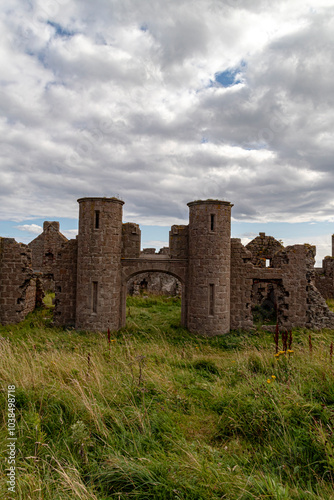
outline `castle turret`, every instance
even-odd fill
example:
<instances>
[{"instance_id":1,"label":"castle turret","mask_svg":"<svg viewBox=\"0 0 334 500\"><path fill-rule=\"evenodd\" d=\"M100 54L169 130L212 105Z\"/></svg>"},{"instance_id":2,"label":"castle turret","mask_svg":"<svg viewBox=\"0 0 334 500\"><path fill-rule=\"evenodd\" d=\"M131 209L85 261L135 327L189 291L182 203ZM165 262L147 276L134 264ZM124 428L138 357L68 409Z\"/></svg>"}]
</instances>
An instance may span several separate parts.
<instances>
[{"instance_id":1,"label":"castle turret","mask_svg":"<svg viewBox=\"0 0 334 500\"><path fill-rule=\"evenodd\" d=\"M189 218L189 265L188 272L189 282L187 295L188 313L187 325L190 331L204 333L208 335L217 335L227 333L230 329L230 235L231 209L233 205L229 202L216 200L201 200L188 203L190 211Z\"/></svg>"},{"instance_id":2,"label":"castle turret","mask_svg":"<svg viewBox=\"0 0 334 500\"><path fill-rule=\"evenodd\" d=\"M122 229L122 206L124 202L116 198L82 198L78 200L79 206L78 262L77 285L76 328L95 330L117 329L120 327L121 273Z\"/></svg>"}]
</instances>

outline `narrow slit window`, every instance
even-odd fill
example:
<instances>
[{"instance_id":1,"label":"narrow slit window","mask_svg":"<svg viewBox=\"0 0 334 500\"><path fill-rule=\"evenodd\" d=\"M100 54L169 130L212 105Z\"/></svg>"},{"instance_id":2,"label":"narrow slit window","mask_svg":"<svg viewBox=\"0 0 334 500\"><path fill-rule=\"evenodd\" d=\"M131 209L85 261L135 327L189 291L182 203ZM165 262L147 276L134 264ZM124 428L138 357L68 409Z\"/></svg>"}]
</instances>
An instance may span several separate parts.
<instances>
[{"instance_id":1,"label":"narrow slit window","mask_svg":"<svg viewBox=\"0 0 334 500\"><path fill-rule=\"evenodd\" d=\"M215 285L213 284L209 284L209 315L212 316L214 315L214 299L215 289L214 291Z\"/></svg>"},{"instance_id":2,"label":"narrow slit window","mask_svg":"<svg viewBox=\"0 0 334 500\"><path fill-rule=\"evenodd\" d=\"M95 213L95 229L99 229L100 225L100 211L96 210Z\"/></svg>"},{"instance_id":3,"label":"narrow slit window","mask_svg":"<svg viewBox=\"0 0 334 500\"><path fill-rule=\"evenodd\" d=\"M270 259L266 259L265 263L265 267L267 267L267 268L271 266L271 260Z\"/></svg>"},{"instance_id":4,"label":"narrow slit window","mask_svg":"<svg viewBox=\"0 0 334 500\"><path fill-rule=\"evenodd\" d=\"M97 313L98 294L98 282L92 282L93 286L92 307L93 313Z\"/></svg>"},{"instance_id":5,"label":"narrow slit window","mask_svg":"<svg viewBox=\"0 0 334 500\"><path fill-rule=\"evenodd\" d=\"M215 231L215 214L211 214L210 219L210 229L211 231Z\"/></svg>"}]
</instances>

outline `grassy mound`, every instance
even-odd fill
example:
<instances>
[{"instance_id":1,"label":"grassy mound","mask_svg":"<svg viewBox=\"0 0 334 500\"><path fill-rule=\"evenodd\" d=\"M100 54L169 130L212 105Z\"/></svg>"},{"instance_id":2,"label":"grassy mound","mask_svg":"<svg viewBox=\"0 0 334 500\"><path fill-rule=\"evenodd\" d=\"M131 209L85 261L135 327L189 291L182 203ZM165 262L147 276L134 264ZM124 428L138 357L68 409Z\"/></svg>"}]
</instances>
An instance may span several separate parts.
<instances>
[{"instance_id":1,"label":"grassy mound","mask_svg":"<svg viewBox=\"0 0 334 500\"><path fill-rule=\"evenodd\" d=\"M311 332L312 351L309 346L309 331L293 331L293 353L276 356L272 335L261 330L250 333L236 332L217 338L198 337L180 328L180 299L161 297L131 297L127 304L127 327L108 338L106 332L95 333L53 328L50 309L36 311L19 325L0 327L1 427L1 464L0 493L2 498L9 498L6 480L7 386L15 383L17 428L16 499L64 500L69 499L204 499L333 499L334 445L334 386L330 350L333 331Z\"/></svg>"}]
</instances>

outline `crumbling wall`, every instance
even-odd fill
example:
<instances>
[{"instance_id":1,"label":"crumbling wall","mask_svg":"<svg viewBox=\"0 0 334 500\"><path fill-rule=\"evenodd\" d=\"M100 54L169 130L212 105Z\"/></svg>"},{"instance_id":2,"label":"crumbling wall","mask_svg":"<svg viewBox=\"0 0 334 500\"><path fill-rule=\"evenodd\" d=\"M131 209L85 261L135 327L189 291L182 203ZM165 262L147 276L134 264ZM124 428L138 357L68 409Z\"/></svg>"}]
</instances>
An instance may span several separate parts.
<instances>
[{"instance_id":1,"label":"crumbling wall","mask_svg":"<svg viewBox=\"0 0 334 500\"><path fill-rule=\"evenodd\" d=\"M325 327L334 328L334 314L329 309L323 297L317 288L315 283L316 275L314 268L315 247L307 244L290 246L275 252L272 257L270 269L255 265L251 253L241 243L239 239L231 239L231 329L249 329L253 324L251 309L271 292L273 294L279 325L284 328L305 327L315 329L320 329Z\"/></svg>"},{"instance_id":2,"label":"crumbling wall","mask_svg":"<svg viewBox=\"0 0 334 500\"><path fill-rule=\"evenodd\" d=\"M152 255L156 254L156 248L144 248L141 252L140 251L141 255Z\"/></svg>"},{"instance_id":3,"label":"crumbling wall","mask_svg":"<svg viewBox=\"0 0 334 500\"><path fill-rule=\"evenodd\" d=\"M278 306L279 308L279 323L286 328L299 327L305 327L307 322L308 284L308 277L307 275L310 263L314 261L315 247L308 245L296 245L290 246L283 249L274 256L272 260L272 266L281 269L282 273L284 290L279 298Z\"/></svg>"},{"instance_id":4,"label":"crumbling wall","mask_svg":"<svg viewBox=\"0 0 334 500\"><path fill-rule=\"evenodd\" d=\"M308 320L307 327L317 329L326 328L334 328L334 314L327 305L324 297L317 287L318 282L317 279L317 274L314 268L314 258L310 257L308 263L307 277L308 281L308 299L307 316ZM332 293L333 267L333 259L327 257L325 260L325 267L329 286L327 288L325 293Z\"/></svg>"},{"instance_id":5,"label":"crumbling wall","mask_svg":"<svg viewBox=\"0 0 334 500\"><path fill-rule=\"evenodd\" d=\"M246 245L246 249L250 251L252 255L251 261L255 266L262 267L266 267L266 259L269 259L271 261L276 252L281 250L284 248L282 244L272 236L266 236L264 232L260 232L258 236Z\"/></svg>"},{"instance_id":6,"label":"crumbling wall","mask_svg":"<svg viewBox=\"0 0 334 500\"><path fill-rule=\"evenodd\" d=\"M321 294L316 286L316 275L314 266L316 247L307 244L290 246L275 255L273 260L273 264L281 267L284 278L285 299L284 297L285 310L281 315L281 321L282 325L288 328L299 327L306 327L311 329L334 328L334 313L331 312Z\"/></svg>"},{"instance_id":7,"label":"crumbling wall","mask_svg":"<svg viewBox=\"0 0 334 500\"><path fill-rule=\"evenodd\" d=\"M172 296L181 295L182 286L179 280L173 276L166 273L154 272L148 272L137 275L128 281L127 286L127 293L130 295L138 295L144 292Z\"/></svg>"},{"instance_id":8,"label":"crumbling wall","mask_svg":"<svg viewBox=\"0 0 334 500\"><path fill-rule=\"evenodd\" d=\"M55 221L45 221L43 224L43 232L38 237L31 241L28 245L32 252L32 266L34 271L37 272L42 273L41 278L45 290L54 291L54 275L57 264L57 254L62 244L68 241L66 237L59 231L59 222Z\"/></svg>"},{"instance_id":9,"label":"crumbling wall","mask_svg":"<svg viewBox=\"0 0 334 500\"><path fill-rule=\"evenodd\" d=\"M34 310L36 301L36 280L33 274L31 262L31 251L28 246L17 242L12 238L0 238L0 324L16 323L22 321L28 313Z\"/></svg>"},{"instance_id":10,"label":"crumbling wall","mask_svg":"<svg viewBox=\"0 0 334 500\"><path fill-rule=\"evenodd\" d=\"M70 240L62 245L57 254L57 265L55 273L55 280L56 284L55 291L55 301L54 320L55 324L74 326L76 317L76 293L77 271L77 257L78 247L77 240Z\"/></svg>"},{"instance_id":11,"label":"crumbling wall","mask_svg":"<svg viewBox=\"0 0 334 500\"><path fill-rule=\"evenodd\" d=\"M315 269L315 284L317 288L321 294L325 299L334 298L334 258L327 256L323 261L323 267L319 269Z\"/></svg>"}]
</instances>

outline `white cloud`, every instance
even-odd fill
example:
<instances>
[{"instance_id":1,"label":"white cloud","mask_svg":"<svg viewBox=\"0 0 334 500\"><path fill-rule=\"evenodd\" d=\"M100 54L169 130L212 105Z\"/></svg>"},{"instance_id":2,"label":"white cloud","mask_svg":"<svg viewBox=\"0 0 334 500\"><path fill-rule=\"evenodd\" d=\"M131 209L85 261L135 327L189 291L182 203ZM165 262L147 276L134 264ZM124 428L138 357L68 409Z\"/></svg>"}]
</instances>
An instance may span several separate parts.
<instances>
[{"instance_id":1,"label":"white cloud","mask_svg":"<svg viewBox=\"0 0 334 500\"><path fill-rule=\"evenodd\" d=\"M15 229L19 229L19 230L35 234L39 234L43 232L43 228L41 226L34 224L23 224L25 225L21 225L15 226Z\"/></svg>"},{"instance_id":2,"label":"white cloud","mask_svg":"<svg viewBox=\"0 0 334 500\"><path fill-rule=\"evenodd\" d=\"M252 221L283 220L294 221L327 220L333 216L333 131L334 69L332 52L334 9L330 0L319 0L315 10L300 0L270 2L245 0L196 0L191 5L185 0L147 2L108 0L87 1L61 0L51 3L34 0L25 4L14 0L10 10L4 5L0 10L0 64L5 70L0 78L0 104L3 115L0 121L0 195L2 220L39 217L76 217L78 212L76 199L83 196L112 196L119 193L125 202L125 216L139 223L165 225L188 220L186 202L199 198L216 197L230 200L234 204L233 215L235 219ZM215 82L215 74L236 70L242 83L226 88Z\"/></svg>"},{"instance_id":3,"label":"white cloud","mask_svg":"<svg viewBox=\"0 0 334 500\"><path fill-rule=\"evenodd\" d=\"M61 230L61 232L66 238L71 239L75 239L78 233L78 229L72 229L68 230Z\"/></svg>"}]
</instances>

